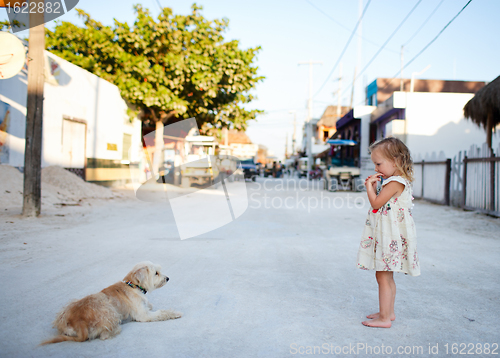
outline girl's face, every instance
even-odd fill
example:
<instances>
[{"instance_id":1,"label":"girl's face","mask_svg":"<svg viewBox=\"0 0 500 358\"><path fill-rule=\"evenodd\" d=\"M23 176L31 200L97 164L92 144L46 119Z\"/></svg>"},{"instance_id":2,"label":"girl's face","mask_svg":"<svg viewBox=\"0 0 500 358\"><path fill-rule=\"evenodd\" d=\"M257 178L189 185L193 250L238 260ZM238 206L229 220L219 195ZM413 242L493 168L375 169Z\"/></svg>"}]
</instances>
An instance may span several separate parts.
<instances>
[{"instance_id":1,"label":"girl's face","mask_svg":"<svg viewBox=\"0 0 500 358\"><path fill-rule=\"evenodd\" d=\"M386 179L390 177L399 173L397 169L394 161L390 160L383 156L380 150L374 149L371 154L371 158L375 166L375 172L382 174L382 179Z\"/></svg>"}]
</instances>

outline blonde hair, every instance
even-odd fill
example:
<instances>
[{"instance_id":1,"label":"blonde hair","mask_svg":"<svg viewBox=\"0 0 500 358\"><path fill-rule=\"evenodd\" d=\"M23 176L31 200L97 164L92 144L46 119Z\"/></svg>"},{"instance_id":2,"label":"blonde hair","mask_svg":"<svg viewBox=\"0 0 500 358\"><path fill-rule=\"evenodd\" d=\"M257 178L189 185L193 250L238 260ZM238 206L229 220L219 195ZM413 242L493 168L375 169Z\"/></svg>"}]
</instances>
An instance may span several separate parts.
<instances>
[{"instance_id":1,"label":"blonde hair","mask_svg":"<svg viewBox=\"0 0 500 358\"><path fill-rule=\"evenodd\" d=\"M393 137L387 137L379 140L371 144L369 148L371 154L375 149L380 150L380 152L385 158L394 162L397 169L401 172L403 177L412 183L414 179L413 162L410 152L408 148L402 141L397 138Z\"/></svg>"}]
</instances>

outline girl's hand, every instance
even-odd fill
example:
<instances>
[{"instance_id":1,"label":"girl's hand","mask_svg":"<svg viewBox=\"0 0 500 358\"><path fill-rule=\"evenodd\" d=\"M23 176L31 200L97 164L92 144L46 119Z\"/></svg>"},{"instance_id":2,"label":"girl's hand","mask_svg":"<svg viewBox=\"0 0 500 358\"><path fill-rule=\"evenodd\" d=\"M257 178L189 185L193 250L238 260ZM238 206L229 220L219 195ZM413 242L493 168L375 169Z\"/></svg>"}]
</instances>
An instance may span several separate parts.
<instances>
[{"instance_id":1,"label":"girl's hand","mask_svg":"<svg viewBox=\"0 0 500 358\"><path fill-rule=\"evenodd\" d=\"M378 184L376 183L382 180L379 178L383 175L379 173L376 174L368 176L365 181L365 185L367 188L370 184L373 188L374 187Z\"/></svg>"}]
</instances>

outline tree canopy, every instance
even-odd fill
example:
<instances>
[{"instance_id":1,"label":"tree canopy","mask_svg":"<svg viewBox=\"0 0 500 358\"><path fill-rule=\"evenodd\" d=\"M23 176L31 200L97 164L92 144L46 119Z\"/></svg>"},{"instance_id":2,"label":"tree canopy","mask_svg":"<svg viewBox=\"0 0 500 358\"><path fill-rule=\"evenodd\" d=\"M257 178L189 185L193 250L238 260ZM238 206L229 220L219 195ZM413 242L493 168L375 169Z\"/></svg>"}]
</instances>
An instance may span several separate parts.
<instances>
[{"instance_id":1,"label":"tree canopy","mask_svg":"<svg viewBox=\"0 0 500 358\"><path fill-rule=\"evenodd\" d=\"M156 20L150 14L149 10L139 5L135 5L136 19L133 26L115 19L114 26L105 26L83 11L76 9L84 21L84 28L68 22L58 22L54 31L46 30L46 48L51 52L77 65L114 84L120 89L122 97L136 110L141 120L153 123L161 120L164 124L177 119L195 117L200 127L245 129L248 120L254 119L261 110L246 110L243 106L255 98L248 92L265 77L257 76L257 66L253 65L260 47L240 49L238 40L225 41L223 35L229 24L227 19L209 21L201 15L202 8L193 3L191 15L174 15L172 9L164 8Z\"/></svg>"},{"instance_id":2,"label":"tree canopy","mask_svg":"<svg viewBox=\"0 0 500 358\"><path fill-rule=\"evenodd\" d=\"M12 22L8 20L3 20L5 21L0 21L0 31L7 31L13 27L20 27L21 25L21 23L17 20L13 20Z\"/></svg>"}]
</instances>

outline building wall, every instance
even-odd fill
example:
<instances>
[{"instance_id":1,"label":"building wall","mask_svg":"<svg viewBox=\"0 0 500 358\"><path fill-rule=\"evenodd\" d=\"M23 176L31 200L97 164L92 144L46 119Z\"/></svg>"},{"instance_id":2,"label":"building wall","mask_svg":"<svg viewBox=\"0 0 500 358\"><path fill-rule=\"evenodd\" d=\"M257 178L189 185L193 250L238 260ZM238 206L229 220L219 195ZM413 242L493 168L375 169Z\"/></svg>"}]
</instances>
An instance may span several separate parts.
<instances>
[{"instance_id":1,"label":"building wall","mask_svg":"<svg viewBox=\"0 0 500 358\"><path fill-rule=\"evenodd\" d=\"M486 82L478 81L433 80L415 79L414 82L414 92L451 93L475 93L480 89L486 85ZM387 100L396 91L400 91L401 85L401 79L383 78L378 78L367 86L366 97L366 103L369 105L377 105ZM409 92L411 85L411 79L403 79L403 91Z\"/></svg>"},{"instance_id":2,"label":"building wall","mask_svg":"<svg viewBox=\"0 0 500 358\"><path fill-rule=\"evenodd\" d=\"M334 127L330 127L322 125L317 126L317 131L315 137L316 139L317 137L317 143L323 143L327 140L336 132L336 128ZM327 132L326 137L325 136L325 132Z\"/></svg>"},{"instance_id":3,"label":"building wall","mask_svg":"<svg viewBox=\"0 0 500 358\"><path fill-rule=\"evenodd\" d=\"M231 154L233 156L244 159L245 158L255 158L257 155L259 148L257 144L246 144L236 143L232 143L230 144Z\"/></svg>"},{"instance_id":4,"label":"building wall","mask_svg":"<svg viewBox=\"0 0 500 358\"><path fill-rule=\"evenodd\" d=\"M65 136L71 135L71 126L79 130L72 134L79 137L77 142L85 143L81 152L88 158L96 159L100 163L110 162L119 163L123 160L123 152L124 134L128 134L127 142L133 145L141 145L141 130L139 120L130 123L127 114L127 105L120 95L119 90L116 86L46 51L46 81L44 85L43 129L42 148L42 167L53 165L67 166L68 160L63 144ZM0 81L0 101L7 103L11 109L10 123L7 129L7 137L8 156L3 155L0 159L2 163L23 168L24 161L27 85L27 71L24 70L16 76L10 79ZM85 126L85 138L81 140L81 126ZM127 158L132 161L137 158ZM70 122L77 125L70 126Z\"/></svg>"},{"instance_id":5,"label":"building wall","mask_svg":"<svg viewBox=\"0 0 500 358\"><path fill-rule=\"evenodd\" d=\"M480 144L485 142L486 136L484 129L478 127L469 120L464 119L463 107L474 95L470 93L425 93L415 92L405 94L406 98L407 136L406 141L415 158L420 154L423 158L426 153L439 152L443 151L446 157L451 158L459 152L467 149L473 144ZM500 141L497 133L493 137L494 147Z\"/></svg>"}]
</instances>

